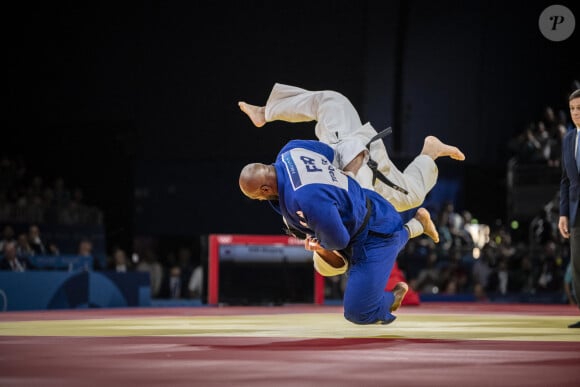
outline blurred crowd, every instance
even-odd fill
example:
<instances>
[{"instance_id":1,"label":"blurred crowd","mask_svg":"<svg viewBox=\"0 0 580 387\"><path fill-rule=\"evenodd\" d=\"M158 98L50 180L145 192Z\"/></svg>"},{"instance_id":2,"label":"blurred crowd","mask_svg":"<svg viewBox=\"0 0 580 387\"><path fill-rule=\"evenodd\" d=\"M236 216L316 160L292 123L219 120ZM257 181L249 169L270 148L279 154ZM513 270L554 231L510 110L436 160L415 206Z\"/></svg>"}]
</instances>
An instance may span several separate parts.
<instances>
[{"instance_id":1,"label":"blurred crowd","mask_svg":"<svg viewBox=\"0 0 580 387\"><path fill-rule=\"evenodd\" d=\"M445 295L472 294L479 300L487 300L491 297L512 295L540 297L544 294L560 296L562 302L575 303L569 291L571 281L569 245L559 234L557 225L558 221L559 193L554 191L554 196L528 224L506 224L500 220L490 225L480 225L469 211L456 212L452 203L447 203L435 218L442 242L436 245L427 238L417 238L409 242L399 256L398 263L404 271L411 286L417 291L424 294L441 294ZM542 112L506 144L510 162L522 165L539 165L560 168L562 137L574 127L568 119L567 110L545 106ZM525 227L527 232L522 233L517 227Z\"/></svg>"},{"instance_id":2,"label":"blurred crowd","mask_svg":"<svg viewBox=\"0 0 580 387\"><path fill-rule=\"evenodd\" d=\"M147 247L135 249L141 253L134 253L130 258L125 249L115 246L107 257L104 265L97 260L93 260L93 270L113 271L119 273L133 272L149 272L151 284L151 294L153 298L192 299L200 298L203 291L203 270L197 258L193 256L192 248L183 245L175 251L169 252L163 260L158 259L157 249ZM40 257L63 256L94 257L93 242L88 238L80 238L77 247L74 251L62 251L54 241L45 240L41 231L41 224L29 224L25 231L15 232L15 227L7 223L3 228L0 240L0 270L19 272L35 270L47 270L47 268L34 266L34 258ZM59 270L67 270L66 266Z\"/></svg>"},{"instance_id":3,"label":"blurred crowd","mask_svg":"<svg viewBox=\"0 0 580 387\"><path fill-rule=\"evenodd\" d=\"M528 236L517 241L513 237L515 224L506 225L498 221L492 225L479 225L468 211L456 212L452 203L448 203L436 218L440 235L440 243L434 244L429 238L423 237L410 240L398 258L398 264L405 274L410 286L419 293L447 295L472 294L478 300L483 301L502 296L514 295L541 298L542 295L553 296L563 302L571 302L567 294L565 276L570 260L568 244L560 237L557 228L558 218L551 211L553 207L547 206L543 216L531 222Z\"/></svg>"},{"instance_id":4,"label":"blurred crowd","mask_svg":"<svg viewBox=\"0 0 580 387\"><path fill-rule=\"evenodd\" d=\"M173 299L200 299L204 291L204 273L199 257L194 256L194 248L185 244L175 244L167 252L161 253L161 249L156 245L156 241L144 240L137 238L134 248L135 252L129 257L124 249L116 246L108 259L108 264L106 269L118 272L128 272L133 271L149 273L152 298Z\"/></svg>"},{"instance_id":5,"label":"blurred crowd","mask_svg":"<svg viewBox=\"0 0 580 387\"><path fill-rule=\"evenodd\" d=\"M42 257L75 256L95 258L94 242L88 237L81 237L74 247L63 248L58 241L46 237L42 230L49 230L56 225L76 226L95 225L103 226L103 213L99 207L86 204L82 187L76 186L69 188L62 176L50 181L30 171L24 162L4 156L0 161L0 223L1 227L0 246L0 270L21 271L42 270L46 268L34 266L35 258ZM152 298L198 298L202 296L203 272L199 263L199 257L193 257L192 249L188 247L180 247L162 260L157 259L158 250L150 248L135 248L135 252L129 258L127 250L114 245L109 252L104 252L104 261L93 259L93 270L107 270L119 272L141 271L150 273Z\"/></svg>"},{"instance_id":6,"label":"blurred crowd","mask_svg":"<svg viewBox=\"0 0 580 387\"><path fill-rule=\"evenodd\" d=\"M98 207L85 204L84 192L81 187L68 188L63 177L58 177L51 181L47 181L42 177L29 171L25 163L19 160L3 157L0 161L0 223L23 223L38 224L42 223L76 225L81 224L102 224L103 220L102 212Z\"/></svg>"},{"instance_id":7,"label":"blurred crowd","mask_svg":"<svg viewBox=\"0 0 580 387\"><path fill-rule=\"evenodd\" d=\"M87 237L80 238L77 245L73 251L62 251L57 242L45 239L42 232L40 224L19 224L18 227L10 224L5 224L2 229L2 233L0 237L0 270L24 271L40 269L34 265L32 258L37 257L54 257L64 255L86 257L93 257L93 242Z\"/></svg>"},{"instance_id":8,"label":"blurred crowd","mask_svg":"<svg viewBox=\"0 0 580 387\"><path fill-rule=\"evenodd\" d=\"M508 156L522 163L536 163L556 167L560 167L561 147L563 137L567 131L574 128L567 118L568 115L567 110L561 109L557 110L550 106L545 106L542 112L536 120L532 120L509 141L507 145Z\"/></svg>"}]
</instances>

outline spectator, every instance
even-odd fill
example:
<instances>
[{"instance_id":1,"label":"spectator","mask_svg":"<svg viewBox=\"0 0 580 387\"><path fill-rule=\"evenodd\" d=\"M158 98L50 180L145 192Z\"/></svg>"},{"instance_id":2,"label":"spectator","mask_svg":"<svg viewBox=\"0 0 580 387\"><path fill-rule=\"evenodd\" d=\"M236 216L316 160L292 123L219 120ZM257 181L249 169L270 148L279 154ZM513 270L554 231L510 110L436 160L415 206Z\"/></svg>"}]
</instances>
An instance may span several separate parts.
<instances>
[{"instance_id":1,"label":"spectator","mask_svg":"<svg viewBox=\"0 0 580 387\"><path fill-rule=\"evenodd\" d=\"M427 293L434 294L439 292L439 271L436 266L437 260L437 255L434 251L429 254L427 262L427 266L422 269L419 273L414 284L414 290L420 293Z\"/></svg>"},{"instance_id":2,"label":"spectator","mask_svg":"<svg viewBox=\"0 0 580 387\"><path fill-rule=\"evenodd\" d=\"M481 256L473 265L472 270L472 274L473 282L474 286L479 285L482 291L488 291L489 279L492 269L493 255L492 248L488 243L482 250Z\"/></svg>"},{"instance_id":3,"label":"spectator","mask_svg":"<svg viewBox=\"0 0 580 387\"><path fill-rule=\"evenodd\" d=\"M151 294L154 298L159 296L164 277L163 268L152 250L149 248L144 250L142 255L143 259L137 265L136 270L142 272L148 272L150 276Z\"/></svg>"},{"instance_id":4,"label":"spectator","mask_svg":"<svg viewBox=\"0 0 580 387\"><path fill-rule=\"evenodd\" d=\"M461 254L459 249L452 249L450 256L450 262L441 269L440 270L440 275L439 282L443 293L448 294L455 294L465 290L468 282L468 276L465 270L461 264Z\"/></svg>"},{"instance_id":5,"label":"spectator","mask_svg":"<svg viewBox=\"0 0 580 387\"><path fill-rule=\"evenodd\" d=\"M490 273L488 281L490 282L488 287L490 291L497 292L502 295L506 295L508 291L509 275L507 260L504 258L500 259L496 268Z\"/></svg>"},{"instance_id":6,"label":"spectator","mask_svg":"<svg viewBox=\"0 0 580 387\"><path fill-rule=\"evenodd\" d=\"M558 268L557 261L558 261L557 257L556 244L552 241L550 241L545 244L543 253L540 257L541 266L541 270L537 279L538 291L559 291L560 289L562 276Z\"/></svg>"},{"instance_id":7,"label":"spectator","mask_svg":"<svg viewBox=\"0 0 580 387\"><path fill-rule=\"evenodd\" d=\"M38 225L34 224L29 226L28 239L30 246L34 251L36 255L43 255L47 254L47 250L41 238L41 234Z\"/></svg>"},{"instance_id":8,"label":"spectator","mask_svg":"<svg viewBox=\"0 0 580 387\"><path fill-rule=\"evenodd\" d=\"M475 245L472 238L466 227L466 215L470 222L471 218L471 213L468 211L464 211L460 214L455 212L451 214L450 221L450 226L449 230L453 239L452 246L456 249L464 249L471 248Z\"/></svg>"},{"instance_id":9,"label":"spectator","mask_svg":"<svg viewBox=\"0 0 580 387\"><path fill-rule=\"evenodd\" d=\"M513 292L527 294L531 294L534 290L534 275L531 260L527 252L525 255L521 257L518 268L511 273L511 278L509 287Z\"/></svg>"},{"instance_id":10,"label":"spectator","mask_svg":"<svg viewBox=\"0 0 580 387\"><path fill-rule=\"evenodd\" d=\"M116 272L121 273L127 272L131 270L130 264L126 252L121 248L118 247L114 249L112 263L109 268L111 270Z\"/></svg>"},{"instance_id":11,"label":"spectator","mask_svg":"<svg viewBox=\"0 0 580 387\"><path fill-rule=\"evenodd\" d=\"M188 247L183 246L178 249L177 254L177 264L180 268L181 274L181 295L185 298L189 298L189 288L188 290L189 283L194 271L195 267L193 264L192 259L193 254L192 249Z\"/></svg>"},{"instance_id":12,"label":"spectator","mask_svg":"<svg viewBox=\"0 0 580 387\"><path fill-rule=\"evenodd\" d=\"M567 131L565 124L559 124L556 129L555 133L552 134L549 143L550 150L549 153L550 155L548 161L548 165L554 167L560 167L560 162L562 150L562 144L563 138Z\"/></svg>"},{"instance_id":13,"label":"spectator","mask_svg":"<svg viewBox=\"0 0 580 387\"><path fill-rule=\"evenodd\" d=\"M34 250L30 245L28 235L24 233L19 234L19 235L17 239L16 246L16 251L19 257L30 257L38 254Z\"/></svg>"},{"instance_id":14,"label":"spectator","mask_svg":"<svg viewBox=\"0 0 580 387\"><path fill-rule=\"evenodd\" d=\"M554 108L550 106L545 106L538 121L532 122L520 133L509 141L507 145L508 152L518 161L525 163L532 163L536 162L545 163L549 166L556 167L560 167L562 140L567 131L576 128L573 124L568 123L565 111L560 109L556 115Z\"/></svg>"},{"instance_id":15,"label":"spectator","mask_svg":"<svg viewBox=\"0 0 580 387\"><path fill-rule=\"evenodd\" d=\"M539 161L546 161L550 159L550 138L551 136L546 127L546 124L542 121L538 121L536 128L536 133L535 131L534 136L540 144L539 155Z\"/></svg>"},{"instance_id":16,"label":"spectator","mask_svg":"<svg viewBox=\"0 0 580 387\"><path fill-rule=\"evenodd\" d=\"M93 245L91 240L87 238L83 238L79 241L78 250L78 255L86 257L88 257L92 256Z\"/></svg>"},{"instance_id":17,"label":"spectator","mask_svg":"<svg viewBox=\"0 0 580 387\"><path fill-rule=\"evenodd\" d=\"M440 241L439 245L443 250L446 253L453 247L454 237L451 230L458 214L455 211L454 204L450 201L446 201L443 206L437 217L437 221L438 229L440 237Z\"/></svg>"},{"instance_id":18,"label":"spectator","mask_svg":"<svg viewBox=\"0 0 580 387\"><path fill-rule=\"evenodd\" d=\"M399 268L405 273L405 277L410 281L415 280L422 268L425 268L430 250L424 246L422 246L413 239L408 241L400 255L402 257L398 261Z\"/></svg>"},{"instance_id":19,"label":"spectator","mask_svg":"<svg viewBox=\"0 0 580 387\"><path fill-rule=\"evenodd\" d=\"M160 296L162 297L174 299L187 298L201 298L203 289L203 269L201 266L197 266L190 271L188 276L184 276L183 266L179 265L172 265L169 269L167 279L164 283Z\"/></svg>"},{"instance_id":20,"label":"spectator","mask_svg":"<svg viewBox=\"0 0 580 387\"><path fill-rule=\"evenodd\" d=\"M523 129L512 143L510 143L510 148L514 157L515 157L518 162L528 163L536 159L540 146L533 135L535 125L533 122L529 122Z\"/></svg>"},{"instance_id":21,"label":"spectator","mask_svg":"<svg viewBox=\"0 0 580 387\"><path fill-rule=\"evenodd\" d=\"M1 240L0 238L0 254L2 254L4 250L4 247L7 243L15 241L14 237L15 235L14 228L10 225L5 225L3 229L2 238Z\"/></svg>"},{"instance_id":22,"label":"spectator","mask_svg":"<svg viewBox=\"0 0 580 387\"><path fill-rule=\"evenodd\" d=\"M201 265L197 265L194 269L188 282L189 298L201 298L203 291L203 269ZM338 277L342 280L342 275ZM343 289L341 292L341 297L342 295ZM333 276L329 278L334 278Z\"/></svg>"},{"instance_id":23,"label":"spectator","mask_svg":"<svg viewBox=\"0 0 580 387\"><path fill-rule=\"evenodd\" d=\"M543 112L542 117L540 122L546 129L548 136L556 131L559 124L558 119L552 106L545 106Z\"/></svg>"},{"instance_id":24,"label":"spectator","mask_svg":"<svg viewBox=\"0 0 580 387\"><path fill-rule=\"evenodd\" d=\"M169 271L169 279L168 284L169 298L173 299L177 299L181 298L182 294L182 272L180 266L172 266Z\"/></svg>"},{"instance_id":25,"label":"spectator","mask_svg":"<svg viewBox=\"0 0 580 387\"><path fill-rule=\"evenodd\" d=\"M59 248L55 242L49 242L47 252L47 254L53 256L58 256L62 254L60 254L60 250Z\"/></svg>"},{"instance_id":26,"label":"spectator","mask_svg":"<svg viewBox=\"0 0 580 387\"><path fill-rule=\"evenodd\" d=\"M18 256L15 242L11 241L5 245L4 252L4 258L0 262L0 270L19 272L23 272L33 268L33 267L29 260L25 257Z\"/></svg>"},{"instance_id":27,"label":"spectator","mask_svg":"<svg viewBox=\"0 0 580 387\"><path fill-rule=\"evenodd\" d=\"M81 188L74 189L73 194L66 188L63 177L57 178L52 187L45 186L43 177L36 175L29 180L25 166L4 157L0 162L0 222L41 224L42 223L87 224L102 224L102 212L98 208L85 205Z\"/></svg>"}]
</instances>

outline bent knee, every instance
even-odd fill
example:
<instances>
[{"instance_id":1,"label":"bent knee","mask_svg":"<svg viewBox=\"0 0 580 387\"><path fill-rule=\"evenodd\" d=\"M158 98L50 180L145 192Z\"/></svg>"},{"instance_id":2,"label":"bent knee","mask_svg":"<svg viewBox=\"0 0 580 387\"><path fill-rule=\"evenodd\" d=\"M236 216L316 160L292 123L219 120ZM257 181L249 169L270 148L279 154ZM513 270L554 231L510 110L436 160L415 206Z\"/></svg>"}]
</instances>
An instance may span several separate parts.
<instances>
[{"instance_id":1,"label":"bent knee","mask_svg":"<svg viewBox=\"0 0 580 387\"><path fill-rule=\"evenodd\" d=\"M410 192L408 195L397 195L392 197L387 201L391 202L397 211L397 212L401 212L416 208L422 205L425 199L425 195L421 196Z\"/></svg>"},{"instance_id":2,"label":"bent knee","mask_svg":"<svg viewBox=\"0 0 580 387\"><path fill-rule=\"evenodd\" d=\"M379 317L376 313L372 313L350 312L345 309L344 316L346 320L353 323L358 325L381 324L386 325L392 323L397 317L387 312L385 316Z\"/></svg>"},{"instance_id":3,"label":"bent knee","mask_svg":"<svg viewBox=\"0 0 580 387\"><path fill-rule=\"evenodd\" d=\"M365 317L365 316L357 314L349 314L345 313L344 316L346 320L355 324L360 325L366 325L374 323L374 321L367 320L369 319Z\"/></svg>"},{"instance_id":4,"label":"bent knee","mask_svg":"<svg viewBox=\"0 0 580 387\"><path fill-rule=\"evenodd\" d=\"M344 309L344 315L345 319L355 324L363 325L368 324L373 324L378 320L375 314L370 310L366 310L357 305L350 306L347 304L345 304Z\"/></svg>"}]
</instances>

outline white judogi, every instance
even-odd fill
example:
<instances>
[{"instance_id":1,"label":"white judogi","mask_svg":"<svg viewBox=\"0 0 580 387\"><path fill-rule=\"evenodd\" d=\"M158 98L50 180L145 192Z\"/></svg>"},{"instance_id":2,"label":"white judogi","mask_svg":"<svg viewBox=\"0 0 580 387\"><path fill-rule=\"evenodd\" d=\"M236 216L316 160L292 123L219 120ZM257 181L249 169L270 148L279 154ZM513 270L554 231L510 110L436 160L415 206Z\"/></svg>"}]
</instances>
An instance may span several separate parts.
<instances>
[{"instance_id":1,"label":"white judogi","mask_svg":"<svg viewBox=\"0 0 580 387\"><path fill-rule=\"evenodd\" d=\"M317 138L332 147L336 154L335 163L338 168L343 169L361 152L367 150L366 145L378 132L368 123L363 125L357 112L349 100L340 93L328 90L320 91L311 91L292 86L276 83L271 92L265 107L265 117L267 122L279 120L289 122L301 122L316 121L315 132ZM391 203L400 212L415 208L422 204L426 195L435 185L438 174L438 169L433 159L425 155L418 155L402 173L389 159L383 140L378 140L370 144L370 157L378 163L378 169L391 181L408 192L408 194L395 190L377 179L373 187L372 181L373 177L372 171L366 164L367 158L355 178L364 188L373 189Z\"/></svg>"}]
</instances>

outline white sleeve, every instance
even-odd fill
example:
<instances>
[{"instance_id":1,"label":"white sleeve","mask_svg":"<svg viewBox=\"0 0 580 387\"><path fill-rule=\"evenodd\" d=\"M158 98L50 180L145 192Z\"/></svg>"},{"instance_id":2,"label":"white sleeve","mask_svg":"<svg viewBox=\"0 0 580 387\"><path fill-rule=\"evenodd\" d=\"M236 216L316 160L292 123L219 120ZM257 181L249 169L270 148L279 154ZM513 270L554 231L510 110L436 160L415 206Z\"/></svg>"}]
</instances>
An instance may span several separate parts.
<instances>
[{"instance_id":1,"label":"white sleeve","mask_svg":"<svg viewBox=\"0 0 580 387\"><path fill-rule=\"evenodd\" d=\"M314 252L313 257L314 267L317 272L323 276L327 277L340 275L345 273L348 268L348 263L346 259L342 255L336 251L333 251L343 259L344 265L339 268L336 268L327 263L318 253Z\"/></svg>"}]
</instances>

